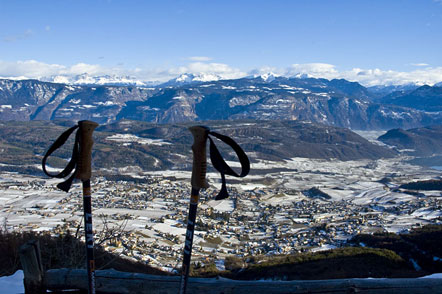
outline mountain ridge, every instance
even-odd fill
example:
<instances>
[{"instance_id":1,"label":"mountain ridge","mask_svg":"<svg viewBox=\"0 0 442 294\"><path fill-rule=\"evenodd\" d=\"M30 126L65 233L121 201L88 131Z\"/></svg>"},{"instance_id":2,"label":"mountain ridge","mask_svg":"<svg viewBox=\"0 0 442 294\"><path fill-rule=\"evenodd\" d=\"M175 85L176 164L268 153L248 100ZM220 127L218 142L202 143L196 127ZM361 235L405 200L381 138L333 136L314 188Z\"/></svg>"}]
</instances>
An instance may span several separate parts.
<instances>
[{"instance_id":1,"label":"mountain ridge","mask_svg":"<svg viewBox=\"0 0 442 294\"><path fill-rule=\"evenodd\" d=\"M130 86L110 86L102 85L76 86L31 80L20 81L0 79L0 120L43 120L66 119L79 120L88 119L103 123L109 123L122 119L141 120L160 123L175 123L188 121L254 119L269 120L304 120L336 126L357 129L375 129L410 128L442 123L442 112L430 112L414 108L373 102L370 91L358 83L340 79L288 78L274 75L266 77L261 76L238 79L193 83L177 86L157 87L153 88Z\"/></svg>"},{"instance_id":2,"label":"mountain ridge","mask_svg":"<svg viewBox=\"0 0 442 294\"><path fill-rule=\"evenodd\" d=\"M246 120L242 121L204 121L210 129L231 137L240 145L249 157L252 165L265 160L284 162L296 157L346 161L351 160L389 158L396 156L397 152L388 148L374 144L347 129L299 121L261 121ZM94 133L94 168L111 170L124 167L141 168L145 170L188 170L192 164L189 150L193 135L186 130L195 123L161 124L139 121L121 120L117 122L99 126ZM42 173L34 167L41 165L41 156L48 149L48 140L53 141L65 130L76 123L72 121L10 121L0 123L0 147L2 153L0 170L9 170L12 164L17 171L17 163L33 172ZM70 147L64 146L52 155L48 162L50 166L66 165L66 158L70 157L72 151ZM217 146L226 159L236 161L236 157L227 145L216 142Z\"/></svg>"},{"instance_id":3,"label":"mountain ridge","mask_svg":"<svg viewBox=\"0 0 442 294\"><path fill-rule=\"evenodd\" d=\"M382 98L379 102L385 103L427 111L433 112L438 111L442 111L442 87L425 85L411 91L398 92L394 92Z\"/></svg>"},{"instance_id":4,"label":"mountain ridge","mask_svg":"<svg viewBox=\"0 0 442 294\"><path fill-rule=\"evenodd\" d=\"M419 156L427 156L442 155L442 125L435 125L426 127L410 129L406 130L402 129L394 129L390 130L386 133L378 138L378 140L401 149L407 150L407 153Z\"/></svg>"}]
</instances>

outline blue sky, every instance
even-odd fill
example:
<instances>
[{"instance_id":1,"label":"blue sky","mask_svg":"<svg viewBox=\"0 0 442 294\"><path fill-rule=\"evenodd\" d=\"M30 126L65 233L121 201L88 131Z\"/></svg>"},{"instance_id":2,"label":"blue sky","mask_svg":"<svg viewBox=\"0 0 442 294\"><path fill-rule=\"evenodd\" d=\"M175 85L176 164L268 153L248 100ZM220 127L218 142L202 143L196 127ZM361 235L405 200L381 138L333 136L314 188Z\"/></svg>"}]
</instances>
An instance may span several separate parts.
<instances>
[{"instance_id":1,"label":"blue sky","mask_svg":"<svg viewBox=\"0 0 442 294\"><path fill-rule=\"evenodd\" d=\"M432 83L442 80L442 0L358 0L240 1L118 1L110 0L68 1L18 1L0 0L0 76L7 77L23 76L37 78L48 75L72 75L84 72L92 75L105 74L125 74L144 79L164 80L185 72L210 73L228 77L233 77L270 71L285 75L304 73L332 78L343 77L365 83L410 81L416 76L415 81Z\"/></svg>"}]
</instances>

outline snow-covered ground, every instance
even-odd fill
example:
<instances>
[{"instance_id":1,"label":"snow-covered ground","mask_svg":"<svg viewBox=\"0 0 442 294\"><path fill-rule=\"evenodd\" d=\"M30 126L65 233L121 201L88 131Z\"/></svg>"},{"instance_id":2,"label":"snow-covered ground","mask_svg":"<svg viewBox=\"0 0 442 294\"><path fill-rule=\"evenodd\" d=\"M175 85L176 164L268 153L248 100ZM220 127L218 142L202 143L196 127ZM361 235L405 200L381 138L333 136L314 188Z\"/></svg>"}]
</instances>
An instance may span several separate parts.
<instances>
[{"instance_id":1,"label":"snow-covered ground","mask_svg":"<svg viewBox=\"0 0 442 294\"><path fill-rule=\"evenodd\" d=\"M0 277L0 293L5 294L13 294L24 293L23 276L23 271L20 270L13 274L14 275L8 276Z\"/></svg>"},{"instance_id":2,"label":"snow-covered ground","mask_svg":"<svg viewBox=\"0 0 442 294\"><path fill-rule=\"evenodd\" d=\"M168 145L171 143L166 142L161 139L156 139L142 138L135 135L129 134L118 134L107 137L106 140L111 141L113 141L121 143L126 146L133 144L131 143L136 143L144 145L157 145L159 146L164 145Z\"/></svg>"},{"instance_id":3,"label":"snow-covered ground","mask_svg":"<svg viewBox=\"0 0 442 294\"><path fill-rule=\"evenodd\" d=\"M263 161L251 162L252 174L240 181L228 185L240 191L249 191L270 188L281 188L285 190L277 195L270 194L260 199L269 205L281 205L308 199L300 192L316 186L330 196L332 201L349 201L356 205L371 205L389 207L416 200L416 196L399 192L395 190L401 183L442 177L442 172L405 163L406 158L351 161L324 160L303 158L294 158L283 162ZM81 219L81 213L73 213L75 205L81 205L76 196L53 189L58 180L48 179L44 180L12 173L5 173L0 176L0 183L3 187L0 191L0 218L7 218L8 225L14 228L26 226L35 230L48 230L62 224L67 220ZM158 193L154 201L149 201L140 209L122 205L117 208L97 208L93 213L108 215L131 215L137 218L158 219L171 213L168 208L173 202L164 202L162 193ZM412 214L391 220L396 224L390 230L395 231L422 220L431 220L439 217L442 213L430 207L423 207L415 210ZM166 171L146 172L129 169L119 171L138 178L149 177L174 177L178 183L189 183L191 171ZM232 198L221 201L210 201L206 204L219 212L232 212L234 208ZM220 178L218 173L208 173L207 178L213 189L218 190L220 186ZM98 187L93 199L105 197L107 192ZM427 191L422 194L428 197L442 197L439 191ZM140 227L148 222L130 222L130 228ZM80 188L77 184L73 190L73 194L80 194ZM391 182L385 183L378 182L384 178L391 178ZM35 211L47 211L44 216ZM67 199L74 197L75 203ZM236 167L235 163L229 162L232 166Z\"/></svg>"},{"instance_id":4,"label":"snow-covered ground","mask_svg":"<svg viewBox=\"0 0 442 294\"><path fill-rule=\"evenodd\" d=\"M420 167L406 163L407 157L398 157L391 159L347 161L295 158L281 162L257 160L251 162L251 175L239 180L227 177L228 188L233 190L229 199L218 201L212 200L221 187L219 174L210 171L207 176L211 188L201 194L198 216L203 223L211 222L211 230L195 232L195 257L219 250L226 254L240 250L245 243L239 241L240 234L248 234L251 238L250 243L257 242L254 246L263 246L262 240L279 242L272 235L277 227L294 239L290 246L299 248L308 246L312 236L298 237L298 232L321 223L337 226L334 241L345 240L358 233L379 230L398 232L420 225L434 223L442 214L437 208L442 198L441 191L425 191L420 194L410 195L398 189L399 185L412 181L441 178L442 171ZM127 167L114 172L130 175L138 179L148 178L153 183L141 184L111 182L100 178L93 179L93 201L94 229L99 233L103 228L105 218L109 227L117 227L123 224L125 230L134 232L133 239L146 242L136 250L147 252L152 249L164 253L163 259L173 260L180 256L185 232L185 219L189 204L191 172L175 170L163 171L144 171L139 168ZM75 184L69 194L58 190L54 187L60 180L46 179L5 172L0 175L0 223L6 225L9 230L32 230L36 231L69 228L74 231L81 224L83 215L80 184ZM221 218L238 214L246 217L252 222L248 223L230 220L225 227L216 227ZM330 199L313 199L304 192L314 187L329 195ZM320 250L336 244L322 241L312 245L311 249ZM148 259L157 262L162 257L138 253L140 259ZM362 223L345 223L349 220L358 221L368 214ZM202 218L206 211L212 211L214 216ZM240 167L230 162L235 169ZM175 255L170 254L171 250L175 250Z\"/></svg>"}]
</instances>

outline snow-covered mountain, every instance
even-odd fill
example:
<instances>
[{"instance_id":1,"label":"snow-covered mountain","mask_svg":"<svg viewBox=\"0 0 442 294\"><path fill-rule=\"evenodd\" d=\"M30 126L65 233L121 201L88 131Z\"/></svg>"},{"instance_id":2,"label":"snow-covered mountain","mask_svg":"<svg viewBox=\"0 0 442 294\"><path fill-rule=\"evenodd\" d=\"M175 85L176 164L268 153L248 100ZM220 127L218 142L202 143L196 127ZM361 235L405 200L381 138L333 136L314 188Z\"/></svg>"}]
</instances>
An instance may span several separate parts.
<instances>
[{"instance_id":1,"label":"snow-covered mountain","mask_svg":"<svg viewBox=\"0 0 442 294\"><path fill-rule=\"evenodd\" d=\"M90 86L70 85L32 80L12 80L0 79L0 120L43 120L64 119L79 120L88 118L89 119L101 122L107 122L114 121L115 118L128 101L141 101L146 99L158 90L152 88L128 86Z\"/></svg>"},{"instance_id":2,"label":"snow-covered mountain","mask_svg":"<svg viewBox=\"0 0 442 294\"><path fill-rule=\"evenodd\" d=\"M129 119L153 122L170 123L204 120L258 119L263 120L302 120L355 129L372 129L409 128L442 123L442 111L437 107L421 109L412 103L403 104L410 100L406 97L387 101L389 103L375 102L369 90L358 83L340 79L289 78L268 74L238 79L226 80L216 76L207 76L183 75L173 81L181 85L152 87L89 85L98 81L87 76L78 77L77 82L87 84L87 86L42 82L34 80L18 81L0 79L0 120L43 120L66 119L74 120L89 119L102 123L107 123L122 119ZM418 98L431 95L433 106L438 106L439 88L426 86L419 89ZM108 77L100 82L111 81Z\"/></svg>"},{"instance_id":3,"label":"snow-covered mountain","mask_svg":"<svg viewBox=\"0 0 442 294\"><path fill-rule=\"evenodd\" d=\"M399 92L403 94L413 91L421 86L417 84L413 83L407 83L409 84L397 85L382 85L372 86L367 88L370 93L372 93L375 98L381 98L387 95L391 94L395 92Z\"/></svg>"},{"instance_id":4,"label":"snow-covered mountain","mask_svg":"<svg viewBox=\"0 0 442 294\"><path fill-rule=\"evenodd\" d=\"M386 96L378 101L385 104L390 104L412 108L427 111L442 111L442 87L424 85L412 91L402 91L394 92Z\"/></svg>"},{"instance_id":5,"label":"snow-covered mountain","mask_svg":"<svg viewBox=\"0 0 442 294\"><path fill-rule=\"evenodd\" d=\"M261 74L257 74L249 76L246 78L253 79L261 79L263 81L267 82L271 82L275 80L275 79L283 76L276 74L272 72L267 72L269 73Z\"/></svg>"},{"instance_id":6,"label":"snow-covered mountain","mask_svg":"<svg viewBox=\"0 0 442 294\"><path fill-rule=\"evenodd\" d=\"M166 82L160 85L162 87L174 87L192 84L195 84L207 82L211 82L223 80L229 80L224 77L220 75L215 74L203 73L198 74L188 73L184 73L177 77ZM251 79L256 79L258 78L266 82L272 82L277 78L281 76L271 72L263 74L257 74L245 77Z\"/></svg>"},{"instance_id":7,"label":"snow-covered mountain","mask_svg":"<svg viewBox=\"0 0 442 294\"><path fill-rule=\"evenodd\" d=\"M198 83L214 81L222 80L223 78L219 75L215 74L199 73L201 74L184 73L179 76L164 83L159 86L164 87L174 87L181 86L194 83Z\"/></svg>"},{"instance_id":8,"label":"snow-covered mountain","mask_svg":"<svg viewBox=\"0 0 442 294\"><path fill-rule=\"evenodd\" d=\"M142 81L134 77L128 76L110 75L92 76L86 73L74 76L61 75L45 77L40 80L47 82L59 83L63 84L76 85L103 85L126 86L130 86L147 87L154 86L159 84L159 82L151 81Z\"/></svg>"}]
</instances>

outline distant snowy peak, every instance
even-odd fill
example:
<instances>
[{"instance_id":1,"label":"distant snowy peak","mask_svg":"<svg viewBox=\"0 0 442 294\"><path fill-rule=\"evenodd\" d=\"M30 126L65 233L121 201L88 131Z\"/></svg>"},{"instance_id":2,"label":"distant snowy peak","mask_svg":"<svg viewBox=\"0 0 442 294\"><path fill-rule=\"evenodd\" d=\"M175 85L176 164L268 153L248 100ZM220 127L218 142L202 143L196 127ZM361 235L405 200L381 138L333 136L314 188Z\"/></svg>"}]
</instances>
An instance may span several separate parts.
<instances>
[{"instance_id":1,"label":"distant snowy peak","mask_svg":"<svg viewBox=\"0 0 442 294\"><path fill-rule=\"evenodd\" d=\"M221 80L223 78L219 75L215 74L202 73L198 74L187 73L183 74L182 74L176 78L170 80L162 85L163 86L179 86L187 84L206 82L215 81Z\"/></svg>"},{"instance_id":2,"label":"distant snowy peak","mask_svg":"<svg viewBox=\"0 0 442 294\"><path fill-rule=\"evenodd\" d=\"M276 74L272 72L267 72L269 73L261 74L256 74L245 77L248 79L259 79L265 82L271 82L275 80L275 79L283 76Z\"/></svg>"},{"instance_id":3,"label":"distant snowy peak","mask_svg":"<svg viewBox=\"0 0 442 294\"><path fill-rule=\"evenodd\" d=\"M380 85L372 86L367 88L369 92L379 95L384 96L388 95L395 92L400 92L404 93L412 91L420 87L418 85L414 83L406 83L408 84L398 85Z\"/></svg>"},{"instance_id":4,"label":"distant snowy peak","mask_svg":"<svg viewBox=\"0 0 442 294\"><path fill-rule=\"evenodd\" d=\"M159 83L141 81L133 77L127 76L110 75L94 76L84 73L84 74L73 76L68 76L60 75L42 78L41 80L48 82L60 83L64 84L77 85L107 85L130 86L136 86L140 87L151 86Z\"/></svg>"},{"instance_id":5,"label":"distant snowy peak","mask_svg":"<svg viewBox=\"0 0 442 294\"><path fill-rule=\"evenodd\" d=\"M263 74L259 76L263 81L267 82L271 82L277 78L281 76L274 73L270 72L269 73Z\"/></svg>"},{"instance_id":6,"label":"distant snowy peak","mask_svg":"<svg viewBox=\"0 0 442 294\"><path fill-rule=\"evenodd\" d=\"M69 84L71 83L69 78L65 76L54 76L47 78L43 78L42 80L44 81L56 83L63 84Z\"/></svg>"},{"instance_id":7,"label":"distant snowy peak","mask_svg":"<svg viewBox=\"0 0 442 294\"><path fill-rule=\"evenodd\" d=\"M291 78L306 79L311 78L315 78L314 76L306 73L298 73L290 77Z\"/></svg>"}]
</instances>

